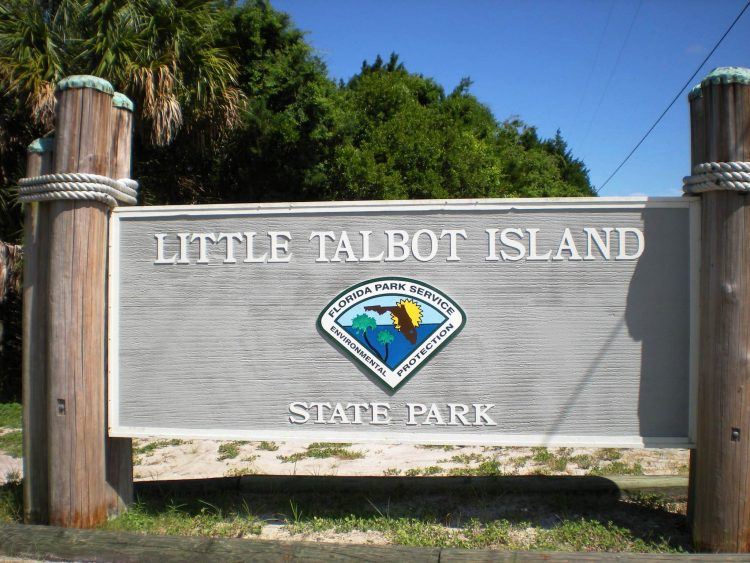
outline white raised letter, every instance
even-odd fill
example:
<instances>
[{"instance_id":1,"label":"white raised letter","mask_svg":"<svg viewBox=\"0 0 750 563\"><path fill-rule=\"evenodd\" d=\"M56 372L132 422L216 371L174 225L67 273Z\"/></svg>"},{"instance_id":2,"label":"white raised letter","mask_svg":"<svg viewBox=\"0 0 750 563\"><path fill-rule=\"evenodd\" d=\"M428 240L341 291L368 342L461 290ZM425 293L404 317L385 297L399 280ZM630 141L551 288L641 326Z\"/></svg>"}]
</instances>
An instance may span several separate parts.
<instances>
[{"instance_id":1,"label":"white raised letter","mask_svg":"<svg viewBox=\"0 0 750 563\"><path fill-rule=\"evenodd\" d=\"M381 262L383 259L384 252L381 252L377 257L370 256L370 236L372 233L372 231L359 231L362 238L362 258L359 260L362 262Z\"/></svg>"},{"instance_id":2,"label":"white raised letter","mask_svg":"<svg viewBox=\"0 0 750 563\"><path fill-rule=\"evenodd\" d=\"M291 239L291 234L287 231L269 231L268 235L271 240L271 256L268 260L269 263L274 262L290 262L292 254L289 251L289 242ZM284 257L279 257L279 251L287 255ZM279 240L281 239L287 239L285 240Z\"/></svg>"},{"instance_id":3,"label":"white raised letter","mask_svg":"<svg viewBox=\"0 0 750 563\"><path fill-rule=\"evenodd\" d=\"M425 413L427 409L424 404L416 403L407 403L407 408L408 418L406 424L409 425L416 425L418 424L415 419L415 415L421 415Z\"/></svg>"},{"instance_id":4,"label":"white raised letter","mask_svg":"<svg viewBox=\"0 0 750 563\"><path fill-rule=\"evenodd\" d=\"M475 418L474 425L490 425L494 426L498 424L489 417L487 413L491 408L495 406L494 404L474 404L473 406L475 413Z\"/></svg>"},{"instance_id":5,"label":"white raised letter","mask_svg":"<svg viewBox=\"0 0 750 563\"><path fill-rule=\"evenodd\" d=\"M426 418L425 417L424 424L427 425L443 425L445 424L439 411L436 404L432 403L430 408Z\"/></svg>"},{"instance_id":6,"label":"white raised letter","mask_svg":"<svg viewBox=\"0 0 750 563\"><path fill-rule=\"evenodd\" d=\"M196 233L192 235L190 242L192 243L197 239L199 242L199 255L198 259L195 263L202 264L208 264L209 262L207 258L206 251L206 240L211 240L212 244L216 242L215 234L211 233Z\"/></svg>"},{"instance_id":7,"label":"white raised letter","mask_svg":"<svg viewBox=\"0 0 750 563\"><path fill-rule=\"evenodd\" d=\"M484 260L489 261L500 261L496 251L496 235L499 229L493 228L489 228L485 230L488 236L488 253Z\"/></svg>"},{"instance_id":8,"label":"white raised letter","mask_svg":"<svg viewBox=\"0 0 750 563\"><path fill-rule=\"evenodd\" d=\"M226 239L226 257L224 261L225 264L232 263L236 263L236 260L234 256L234 241L241 242L242 238L242 234L238 232L233 233L219 233L217 240L217 242Z\"/></svg>"},{"instance_id":9,"label":"white raised letter","mask_svg":"<svg viewBox=\"0 0 750 563\"><path fill-rule=\"evenodd\" d=\"M296 424L303 424L309 420L309 414L307 411L307 404L303 402L294 402L289 405L289 412L293 415L299 416L301 418L296 419L291 416L289 418L289 422Z\"/></svg>"},{"instance_id":10,"label":"white raised letter","mask_svg":"<svg viewBox=\"0 0 750 563\"><path fill-rule=\"evenodd\" d=\"M188 251L187 252L188 238L191 233L178 233L178 237L180 241L180 256L176 264L189 264Z\"/></svg>"},{"instance_id":11,"label":"white raised letter","mask_svg":"<svg viewBox=\"0 0 750 563\"><path fill-rule=\"evenodd\" d=\"M340 262L341 258L339 256L342 252L346 254L345 262L354 262L358 261L353 251L350 240L346 231L342 231L339 240L334 256L331 258L331 262Z\"/></svg>"},{"instance_id":12,"label":"white raised letter","mask_svg":"<svg viewBox=\"0 0 750 563\"><path fill-rule=\"evenodd\" d=\"M267 253L265 253L259 258L254 257L254 238L257 233L255 232L245 232L244 234L246 241L246 257L243 262L246 263L262 263L266 261L267 257Z\"/></svg>"},{"instance_id":13,"label":"white raised letter","mask_svg":"<svg viewBox=\"0 0 750 563\"><path fill-rule=\"evenodd\" d=\"M526 230L529 235L529 254L527 260L532 261L544 261L549 260L552 251L549 251L543 255L537 255L537 234L540 229L538 228L527 228Z\"/></svg>"},{"instance_id":14,"label":"white raised letter","mask_svg":"<svg viewBox=\"0 0 750 563\"><path fill-rule=\"evenodd\" d=\"M617 230L619 238L619 251L616 260L634 260L640 257L644 250L644 237L642 231L637 228L619 228L618 226ZM631 254L627 254L626 249L626 233L631 233L635 235L637 243L637 247L635 252Z\"/></svg>"},{"instance_id":15,"label":"white raised letter","mask_svg":"<svg viewBox=\"0 0 750 563\"><path fill-rule=\"evenodd\" d=\"M584 260L593 260L595 259L592 253L592 241L596 244L602 256L606 260L610 260L611 256L610 246L611 240L611 233L614 229L610 227L602 228L605 234L605 238L603 241L596 228L585 227L583 230L587 233L587 251Z\"/></svg>"},{"instance_id":16,"label":"white raised letter","mask_svg":"<svg viewBox=\"0 0 750 563\"><path fill-rule=\"evenodd\" d=\"M318 258L316 258L315 262L330 262L326 257L326 239L329 238L334 241L335 237L335 233L332 231L313 231L310 235L309 240L312 242L313 238L318 238L319 244L319 254Z\"/></svg>"},{"instance_id":17,"label":"white raised letter","mask_svg":"<svg viewBox=\"0 0 750 563\"><path fill-rule=\"evenodd\" d=\"M401 230L386 230L385 232L387 239L387 253L385 261L405 261L409 255L408 238L408 232ZM400 248L403 253L399 256L395 255L395 248ZM396 234L400 237L399 241L395 240Z\"/></svg>"},{"instance_id":18,"label":"white raised letter","mask_svg":"<svg viewBox=\"0 0 750 563\"><path fill-rule=\"evenodd\" d=\"M154 264L175 264L177 257L177 252L169 259L164 259L164 238L168 235L164 233L160 233L154 235L157 241L157 246L156 259Z\"/></svg>"},{"instance_id":19,"label":"white raised letter","mask_svg":"<svg viewBox=\"0 0 750 563\"><path fill-rule=\"evenodd\" d=\"M459 423L466 426L471 424L466 420L465 416L469 409L467 405L461 404L453 404L449 403L448 405L450 422L449 421L448 425L459 425Z\"/></svg>"},{"instance_id":20,"label":"white raised letter","mask_svg":"<svg viewBox=\"0 0 750 563\"><path fill-rule=\"evenodd\" d=\"M517 261L522 259L526 254L526 249L522 241L524 237L523 230L516 228L506 228L501 232L500 237L501 244L507 246L516 250L519 253L514 255L509 254L503 250L500 251L501 256L504 261ZM509 237L510 233L515 235L521 240L515 240Z\"/></svg>"},{"instance_id":21,"label":"white raised letter","mask_svg":"<svg viewBox=\"0 0 750 563\"><path fill-rule=\"evenodd\" d=\"M570 257L569 260L581 260L582 258L578 252L570 230L569 228L565 228L564 232L559 245L557 252L553 258L553 260L563 260L562 252L566 251L570 253Z\"/></svg>"},{"instance_id":22,"label":"white raised letter","mask_svg":"<svg viewBox=\"0 0 750 563\"><path fill-rule=\"evenodd\" d=\"M461 236L465 240L467 239L467 235L465 229L444 229L441 233L440 238L447 236L449 237L449 254L445 261L461 261L457 254L457 236Z\"/></svg>"},{"instance_id":23,"label":"white raised letter","mask_svg":"<svg viewBox=\"0 0 750 563\"><path fill-rule=\"evenodd\" d=\"M433 231L426 229L421 229L414 234L411 245L413 256L419 261L426 262L432 260L438 252L438 239ZM426 256L422 255L419 249L419 238L426 234L430 242L430 251Z\"/></svg>"},{"instance_id":24,"label":"white raised letter","mask_svg":"<svg viewBox=\"0 0 750 563\"><path fill-rule=\"evenodd\" d=\"M391 420L389 414L390 406L386 403L371 403L372 416L371 423L381 425L390 423Z\"/></svg>"}]
</instances>

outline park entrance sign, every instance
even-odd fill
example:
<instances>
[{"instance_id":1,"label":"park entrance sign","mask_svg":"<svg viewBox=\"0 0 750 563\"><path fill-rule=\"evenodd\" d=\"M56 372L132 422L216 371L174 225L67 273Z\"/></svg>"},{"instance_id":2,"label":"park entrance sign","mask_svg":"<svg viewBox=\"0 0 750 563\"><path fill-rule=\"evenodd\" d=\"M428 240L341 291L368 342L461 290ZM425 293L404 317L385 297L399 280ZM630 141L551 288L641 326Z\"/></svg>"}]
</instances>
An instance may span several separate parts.
<instances>
[{"instance_id":1,"label":"park entrance sign","mask_svg":"<svg viewBox=\"0 0 750 563\"><path fill-rule=\"evenodd\" d=\"M514 445L693 446L699 207L697 198L598 199L504 200L287 204L116 208L111 219L109 299L110 436L128 437L161 436L232 439L284 439Z\"/></svg>"}]
</instances>

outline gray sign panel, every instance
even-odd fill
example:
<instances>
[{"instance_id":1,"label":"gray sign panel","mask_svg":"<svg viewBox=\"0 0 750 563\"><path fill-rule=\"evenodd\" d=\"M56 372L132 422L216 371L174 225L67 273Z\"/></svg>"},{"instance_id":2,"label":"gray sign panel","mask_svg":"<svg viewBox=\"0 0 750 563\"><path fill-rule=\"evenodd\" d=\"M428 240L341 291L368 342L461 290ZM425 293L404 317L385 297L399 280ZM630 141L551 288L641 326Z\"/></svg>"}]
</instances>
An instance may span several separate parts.
<instances>
[{"instance_id":1,"label":"gray sign panel","mask_svg":"<svg viewBox=\"0 0 750 563\"><path fill-rule=\"evenodd\" d=\"M516 445L660 446L688 447L693 444L694 385L699 201L693 198L388 202L118 208L112 216L110 244L110 435L243 439L286 439Z\"/></svg>"}]
</instances>

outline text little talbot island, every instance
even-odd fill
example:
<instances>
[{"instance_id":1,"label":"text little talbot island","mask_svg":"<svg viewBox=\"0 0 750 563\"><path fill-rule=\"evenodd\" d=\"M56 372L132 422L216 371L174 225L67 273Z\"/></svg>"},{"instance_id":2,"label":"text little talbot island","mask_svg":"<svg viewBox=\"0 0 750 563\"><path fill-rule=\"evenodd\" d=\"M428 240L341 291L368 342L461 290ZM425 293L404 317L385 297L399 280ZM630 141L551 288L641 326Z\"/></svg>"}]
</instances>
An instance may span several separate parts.
<instances>
[{"instance_id":1,"label":"text little talbot island","mask_svg":"<svg viewBox=\"0 0 750 563\"><path fill-rule=\"evenodd\" d=\"M314 245L317 263L342 262L403 262L411 259L421 262L440 260L451 262L480 259L489 262L603 261L630 261L638 259L645 249L645 239L641 228L616 227L584 227L579 230L565 229L556 233L543 233L540 228L529 227L488 228L476 233L464 228L432 230L424 228L411 233L405 230L385 230L377 234L369 230L360 230L353 234L347 231L311 231L307 240L295 241L289 231L199 232L155 233L155 265L189 265L214 263L233 264L266 264L291 262L294 258L294 245L299 244ZM463 256L461 242L480 235L486 242L486 253L482 256ZM549 234L547 243L540 242L543 234Z\"/></svg>"}]
</instances>

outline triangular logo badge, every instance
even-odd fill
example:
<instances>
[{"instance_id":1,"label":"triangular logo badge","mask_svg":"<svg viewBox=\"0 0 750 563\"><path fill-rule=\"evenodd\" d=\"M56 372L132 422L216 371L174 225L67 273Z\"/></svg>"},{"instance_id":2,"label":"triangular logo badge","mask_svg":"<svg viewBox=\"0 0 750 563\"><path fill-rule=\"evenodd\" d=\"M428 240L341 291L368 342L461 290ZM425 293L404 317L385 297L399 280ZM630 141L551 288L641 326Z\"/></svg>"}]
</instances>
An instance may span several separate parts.
<instances>
[{"instance_id":1,"label":"triangular logo badge","mask_svg":"<svg viewBox=\"0 0 750 563\"><path fill-rule=\"evenodd\" d=\"M353 359L374 374L390 388L395 389L416 373L421 367L461 331L466 321L466 314L455 302L440 290L418 280L396 277L372 279L353 286L340 293L324 308L318 319L318 325L323 334Z\"/></svg>"}]
</instances>

